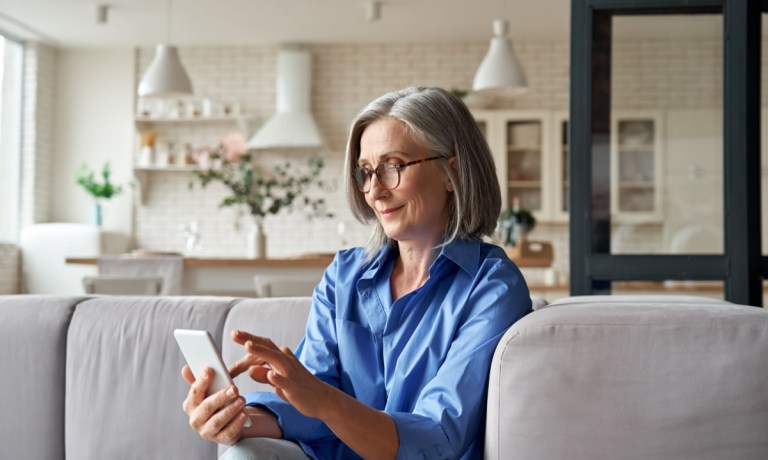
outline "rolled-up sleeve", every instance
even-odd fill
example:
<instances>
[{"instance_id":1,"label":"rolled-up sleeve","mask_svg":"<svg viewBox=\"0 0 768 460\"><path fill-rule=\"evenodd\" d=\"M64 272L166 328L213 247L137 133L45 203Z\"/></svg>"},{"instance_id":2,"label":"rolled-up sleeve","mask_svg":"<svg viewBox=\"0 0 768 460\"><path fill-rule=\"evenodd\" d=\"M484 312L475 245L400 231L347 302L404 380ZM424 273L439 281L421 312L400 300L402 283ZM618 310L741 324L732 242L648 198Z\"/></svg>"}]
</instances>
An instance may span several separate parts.
<instances>
[{"instance_id":1,"label":"rolled-up sleeve","mask_svg":"<svg viewBox=\"0 0 768 460\"><path fill-rule=\"evenodd\" d=\"M466 305L467 309L444 361L434 377L420 392L412 412L389 412L397 428L400 445L397 459L424 459L455 458L465 452L478 435L479 428L484 422L489 369L495 348L505 331L516 321L531 311L531 301L527 287L518 269L510 263L500 263L490 269L468 296Z\"/></svg>"}]
</instances>

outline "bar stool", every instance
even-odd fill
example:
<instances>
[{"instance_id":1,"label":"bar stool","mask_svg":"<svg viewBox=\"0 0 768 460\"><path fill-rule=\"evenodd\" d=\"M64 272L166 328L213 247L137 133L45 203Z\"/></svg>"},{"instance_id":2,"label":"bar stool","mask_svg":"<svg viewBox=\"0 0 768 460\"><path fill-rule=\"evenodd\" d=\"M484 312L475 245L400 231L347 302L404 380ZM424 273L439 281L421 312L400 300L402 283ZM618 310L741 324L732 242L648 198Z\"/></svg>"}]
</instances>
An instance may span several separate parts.
<instances>
[{"instance_id":1,"label":"bar stool","mask_svg":"<svg viewBox=\"0 0 768 460\"><path fill-rule=\"evenodd\" d=\"M100 275L96 276L87 276L83 278L83 286L86 294L123 295L159 295L162 290L163 280L162 276L131 276L109 275Z\"/></svg>"}]
</instances>

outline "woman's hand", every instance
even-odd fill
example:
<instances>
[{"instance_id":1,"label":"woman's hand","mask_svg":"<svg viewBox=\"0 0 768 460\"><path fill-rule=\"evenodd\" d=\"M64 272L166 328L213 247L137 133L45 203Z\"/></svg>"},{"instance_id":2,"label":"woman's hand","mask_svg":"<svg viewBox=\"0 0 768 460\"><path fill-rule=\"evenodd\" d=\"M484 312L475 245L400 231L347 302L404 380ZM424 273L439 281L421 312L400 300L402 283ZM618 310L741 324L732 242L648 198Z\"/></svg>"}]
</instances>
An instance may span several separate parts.
<instances>
[{"instance_id":1,"label":"woman's hand","mask_svg":"<svg viewBox=\"0 0 768 460\"><path fill-rule=\"evenodd\" d=\"M234 365L231 369L232 373L240 373L247 370L249 375L256 381L272 385L277 395L289 403L305 416L319 418L322 413L324 405L328 403L334 393L333 388L309 372L288 347L278 347L269 338L260 337L241 331L234 331L232 337L235 342L244 346L248 354Z\"/></svg>"},{"instance_id":2,"label":"woman's hand","mask_svg":"<svg viewBox=\"0 0 768 460\"><path fill-rule=\"evenodd\" d=\"M272 385L277 395L289 403L305 416L321 419L346 444L363 458L372 459L392 459L396 457L399 447L399 439L394 421L388 414L369 407L343 392L322 381L305 368L288 347L279 348L269 339L252 335L241 331L234 331L231 336L235 342L244 346L248 354L230 368L233 375L247 371L254 380Z\"/></svg>"},{"instance_id":3,"label":"woman's hand","mask_svg":"<svg viewBox=\"0 0 768 460\"><path fill-rule=\"evenodd\" d=\"M220 444L233 445L243 437L243 428L248 416L244 410L246 401L240 396L236 387L232 386L206 397L206 393L213 378L213 370L208 368L196 379L189 367L185 365L182 370L182 376L191 386L187 397L183 403L183 410L189 417L189 424L203 438Z\"/></svg>"}]
</instances>

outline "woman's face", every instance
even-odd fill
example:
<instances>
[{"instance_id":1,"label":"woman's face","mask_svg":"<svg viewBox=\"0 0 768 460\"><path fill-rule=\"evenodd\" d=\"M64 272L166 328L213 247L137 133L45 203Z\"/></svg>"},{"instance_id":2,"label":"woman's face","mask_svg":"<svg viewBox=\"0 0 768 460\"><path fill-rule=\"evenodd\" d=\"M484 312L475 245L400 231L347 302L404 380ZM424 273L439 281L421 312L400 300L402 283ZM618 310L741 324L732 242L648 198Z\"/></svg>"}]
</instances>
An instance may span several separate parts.
<instances>
[{"instance_id":1,"label":"woman's face","mask_svg":"<svg viewBox=\"0 0 768 460\"><path fill-rule=\"evenodd\" d=\"M366 202L374 211L387 236L402 243L409 242L425 245L435 245L443 239L447 219L444 213L448 192L452 190L452 185L438 163L443 159L418 163L400 169L400 181L398 186L392 190L385 188L374 174L371 179L371 188L365 195ZM365 129L361 137L358 166L372 170L384 162L396 164L429 158L435 154L415 143L407 133L407 127L401 122L393 118L385 117L374 122Z\"/></svg>"}]
</instances>

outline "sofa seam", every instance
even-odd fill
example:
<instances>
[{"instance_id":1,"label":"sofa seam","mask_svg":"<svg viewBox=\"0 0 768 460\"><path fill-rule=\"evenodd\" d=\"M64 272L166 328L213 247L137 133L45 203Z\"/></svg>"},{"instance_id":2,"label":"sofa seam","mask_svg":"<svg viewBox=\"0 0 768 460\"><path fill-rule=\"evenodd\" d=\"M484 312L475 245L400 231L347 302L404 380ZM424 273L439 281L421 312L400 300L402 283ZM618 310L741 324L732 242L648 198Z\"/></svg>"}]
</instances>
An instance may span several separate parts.
<instances>
[{"instance_id":1,"label":"sofa seam","mask_svg":"<svg viewBox=\"0 0 768 460\"><path fill-rule=\"evenodd\" d=\"M498 445L493 446L495 451L499 452L501 435L499 427L500 425L500 411L497 411L496 420L493 421L496 428L494 432L495 439L494 443ZM504 342L504 347L499 358L500 363L504 361L504 358L508 348L508 344L520 335L521 331L515 330L513 335ZM501 395L501 365L499 365L499 370L497 382L496 381L497 387L496 394ZM488 432L488 425L486 422L486 437ZM486 398L486 411L488 404L488 398ZM489 373L489 380L490 378L490 371Z\"/></svg>"}]
</instances>

